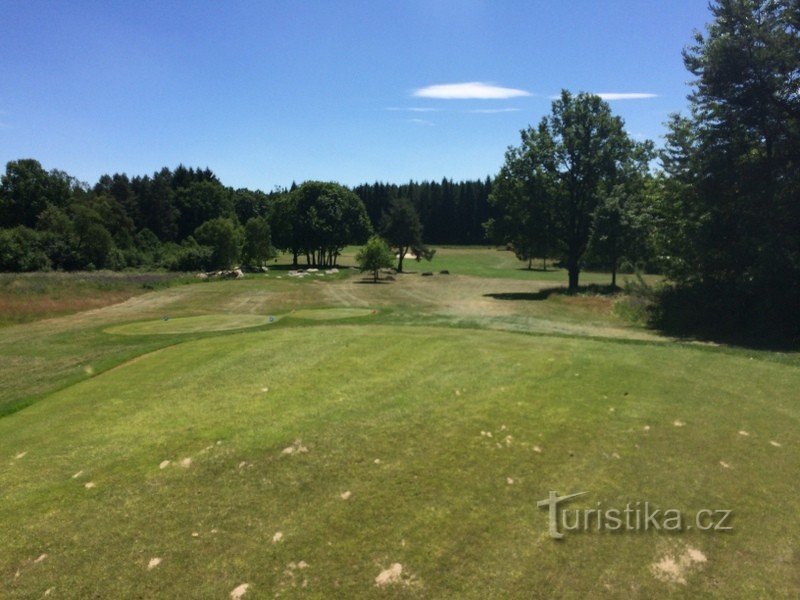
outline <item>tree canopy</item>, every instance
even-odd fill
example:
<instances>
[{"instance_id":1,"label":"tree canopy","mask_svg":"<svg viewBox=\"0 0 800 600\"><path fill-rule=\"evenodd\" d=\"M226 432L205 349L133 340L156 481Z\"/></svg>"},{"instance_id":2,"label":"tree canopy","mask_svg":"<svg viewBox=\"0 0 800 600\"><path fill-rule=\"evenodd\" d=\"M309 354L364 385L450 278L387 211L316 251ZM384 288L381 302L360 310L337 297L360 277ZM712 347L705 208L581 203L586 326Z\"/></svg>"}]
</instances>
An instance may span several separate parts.
<instances>
[{"instance_id":1,"label":"tree canopy","mask_svg":"<svg viewBox=\"0 0 800 600\"><path fill-rule=\"evenodd\" d=\"M501 216L487 224L490 232L516 247L518 256L529 259L536 252L548 253L551 248L563 256L568 270L570 293L577 292L582 261L590 241L598 209L618 185L625 185L632 173L646 171L647 152L626 134L622 119L613 115L608 104L597 96L583 93L574 95L565 90L552 104L551 114L543 118L537 127L530 127L521 132L522 144L518 147L509 149L492 195L492 203L501 210Z\"/></svg>"}]
</instances>

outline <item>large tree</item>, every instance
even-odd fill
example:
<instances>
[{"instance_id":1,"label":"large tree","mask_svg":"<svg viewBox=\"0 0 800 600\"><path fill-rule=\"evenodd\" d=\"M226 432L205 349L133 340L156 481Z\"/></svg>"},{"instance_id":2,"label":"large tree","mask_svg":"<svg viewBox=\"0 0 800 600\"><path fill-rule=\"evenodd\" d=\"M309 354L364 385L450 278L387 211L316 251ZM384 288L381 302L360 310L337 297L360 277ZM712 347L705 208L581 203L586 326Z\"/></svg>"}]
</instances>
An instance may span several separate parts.
<instances>
[{"instance_id":1,"label":"large tree","mask_svg":"<svg viewBox=\"0 0 800 600\"><path fill-rule=\"evenodd\" d=\"M77 181L62 171L46 171L38 161L30 158L7 162L5 174L0 179L0 227L12 227L20 225L33 228L39 215L50 204L64 209L70 201L74 189L78 187Z\"/></svg>"},{"instance_id":2,"label":"large tree","mask_svg":"<svg viewBox=\"0 0 800 600\"><path fill-rule=\"evenodd\" d=\"M796 0L720 0L710 5L713 21L704 32L695 34L694 44L684 51L684 63L695 78L688 117L673 116L663 163L667 175L662 202L668 272L685 290L693 290L691 304L702 327L719 323L727 312L729 329L742 328L758 333L768 329L789 337L800 335L797 307L800 303L800 91L800 11Z\"/></svg>"},{"instance_id":3,"label":"large tree","mask_svg":"<svg viewBox=\"0 0 800 600\"><path fill-rule=\"evenodd\" d=\"M252 217L246 223L244 229L244 243L242 252L243 260L253 266L260 267L269 259L275 257L275 252L271 242L271 234L268 221L262 217Z\"/></svg>"},{"instance_id":4,"label":"large tree","mask_svg":"<svg viewBox=\"0 0 800 600\"><path fill-rule=\"evenodd\" d=\"M626 174L633 170L631 163L642 159L642 152L635 152L637 145L625 132L622 119L612 114L609 105L597 96L584 93L574 95L565 90L552 104L552 114L543 118L537 128L531 127L522 132L522 145L517 149L510 149L499 177L499 188L492 193L497 206L512 206L523 217L522 234L530 240L536 237L536 230L540 229L542 239L552 239L564 256L568 271L570 293L577 293L582 262L589 242L598 207L615 186L625 181ZM509 240L512 244L516 238L512 235Z\"/></svg>"},{"instance_id":5,"label":"large tree","mask_svg":"<svg viewBox=\"0 0 800 600\"><path fill-rule=\"evenodd\" d=\"M320 266L335 266L340 251L347 245L364 243L372 230L364 205L360 198L349 190L338 184L313 181L307 181L291 192L293 215L292 231L306 256L308 263Z\"/></svg>"},{"instance_id":6,"label":"large tree","mask_svg":"<svg viewBox=\"0 0 800 600\"><path fill-rule=\"evenodd\" d=\"M392 201L388 210L384 215L381 225L383 236L398 256L397 271L402 273L404 259L407 253L411 253L418 262L422 259L431 260L436 252L424 245L422 238L423 231L418 214L410 200L406 198L400 198Z\"/></svg>"},{"instance_id":7,"label":"large tree","mask_svg":"<svg viewBox=\"0 0 800 600\"><path fill-rule=\"evenodd\" d=\"M498 217L488 220L485 225L487 236L492 241L510 244L517 258L527 262L531 270L533 258L542 257L545 270L548 255L556 249L553 197L554 181L551 171L546 168L552 156L552 142L543 122L536 130L530 128L521 132L522 144L518 147L511 147L507 150L504 164L496 178L489 201L499 212Z\"/></svg>"},{"instance_id":8,"label":"large tree","mask_svg":"<svg viewBox=\"0 0 800 600\"><path fill-rule=\"evenodd\" d=\"M238 223L226 218L217 218L208 221L199 226L193 235L198 243L211 248L211 267L219 269L229 269L239 260L242 246L242 233Z\"/></svg>"}]
</instances>

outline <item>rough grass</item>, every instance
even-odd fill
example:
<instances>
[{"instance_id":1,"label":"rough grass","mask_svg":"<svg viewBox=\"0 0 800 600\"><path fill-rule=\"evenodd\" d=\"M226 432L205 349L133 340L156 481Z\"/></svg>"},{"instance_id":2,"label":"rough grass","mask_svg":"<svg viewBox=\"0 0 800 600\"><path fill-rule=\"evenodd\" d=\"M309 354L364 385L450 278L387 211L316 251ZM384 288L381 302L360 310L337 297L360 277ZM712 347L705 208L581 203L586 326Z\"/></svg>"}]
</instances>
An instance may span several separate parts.
<instances>
[{"instance_id":1,"label":"rough grass","mask_svg":"<svg viewBox=\"0 0 800 600\"><path fill-rule=\"evenodd\" d=\"M103 271L74 273L52 272L18 274L0 273L0 326L33 321L39 319L70 314L117 303L139 294L178 283L186 283L189 279L184 275L169 273L120 273Z\"/></svg>"}]
</instances>

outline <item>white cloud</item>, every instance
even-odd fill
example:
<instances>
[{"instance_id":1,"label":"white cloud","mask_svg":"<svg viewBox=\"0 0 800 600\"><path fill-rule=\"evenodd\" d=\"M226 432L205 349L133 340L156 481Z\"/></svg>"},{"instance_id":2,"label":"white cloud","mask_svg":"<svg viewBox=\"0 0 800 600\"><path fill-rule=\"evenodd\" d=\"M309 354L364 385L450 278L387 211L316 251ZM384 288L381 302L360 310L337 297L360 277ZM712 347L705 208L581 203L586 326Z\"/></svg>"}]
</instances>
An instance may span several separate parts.
<instances>
[{"instance_id":1,"label":"white cloud","mask_svg":"<svg viewBox=\"0 0 800 600\"><path fill-rule=\"evenodd\" d=\"M601 99L609 101L620 100L630 100L647 99L656 98L658 94L648 93L596 93Z\"/></svg>"},{"instance_id":2,"label":"white cloud","mask_svg":"<svg viewBox=\"0 0 800 600\"><path fill-rule=\"evenodd\" d=\"M435 108L423 107L410 107L406 108L400 107L390 107L385 110L392 111L417 112L419 113L434 112L440 112L440 109Z\"/></svg>"},{"instance_id":3,"label":"white cloud","mask_svg":"<svg viewBox=\"0 0 800 600\"><path fill-rule=\"evenodd\" d=\"M423 119L415 118L414 118L406 120L410 123L429 126L434 126L434 123L430 121Z\"/></svg>"},{"instance_id":4,"label":"white cloud","mask_svg":"<svg viewBox=\"0 0 800 600\"><path fill-rule=\"evenodd\" d=\"M467 83L444 84L432 85L415 90L412 95L416 97L443 99L503 99L530 96L529 92L523 90L496 86L486 82L465 82Z\"/></svg>"},{"instance_id":5,"label":"white cloud","mask_svg":"<svg viewBox=\"0 0 800 600\"><path fill-rule=\"evenodd\" d=\"M521 110L520 108L500 108L496 109L479 109L469 110L465 112L471 113L478 114L489 114L504 113L517 112Z\"/></svg>"}]
</instances>

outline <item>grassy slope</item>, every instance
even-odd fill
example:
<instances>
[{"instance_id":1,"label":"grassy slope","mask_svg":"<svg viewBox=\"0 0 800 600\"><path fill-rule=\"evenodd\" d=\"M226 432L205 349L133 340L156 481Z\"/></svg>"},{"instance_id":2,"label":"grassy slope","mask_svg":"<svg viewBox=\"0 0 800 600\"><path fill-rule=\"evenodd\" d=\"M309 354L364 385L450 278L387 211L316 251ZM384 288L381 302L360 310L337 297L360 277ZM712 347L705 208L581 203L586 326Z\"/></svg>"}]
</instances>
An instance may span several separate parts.
<instances>
[{"instance_id":1,"label":"grassy slope","mask_svg":"<svg viewBox=\"0 0 800 600\"><path fill-rule=\"evenodd\" d=\"M500 263L485 278L468 269L495 260L495 250L443 249L438 256L455 275L426 278L405 274L389 285L362 285L356 276L291 280L280 269L244 280L175 287L135 297L120 305L3 329L0 345L0 413L18 411L0 419L0 596L36 597L52 586L60 597L225 597L238 583L252 583L247 598L281 595L310 597L394 596L517 597L597 594L634 597L715 595L721 597L790 596L798 588L797 501L792 496L798 465L797 356L678 345L627 325L613 314L611 298L541 295L553 282ZM591 492L583 506L644 500L685 509L729 507L736 511L736 532L728 535L574 534L563 544L546 538L545 514L534 506L550 490ZM159 319L167 313L173 326L182 316L250 323L253 315L286 314L289 318L247 330L144 335L112 335L113 327ZM704 551L709 561L686 571L686 585L660 582L650 566L670 554L677 559L688 546ZM412 585L376 590L373 577L396 561L416 577ZM326 316L356 317L331 326L302 317L326 317L303 310L325 307L347 310ZM299 437L310 452L286 457L280 451ZM192 456L192 467L159 469L159 462ZM157 555L165 562L149 573L146 562ZM276 530L285 533L282 543L269 542ZM311 565L303 570L288 567L302 559ZM154 350L151 354L110 371L114 366Z\"/></svg>"},{"instance_id":2,"label":"grassy slope","mask_svg":"<svg viewBox=\"0 0 800 600\"><path fill-rule=\"evenodd\" d=\"M689 348L444 329L344 325L244 333L206 339L163 350L53 395L33 407L0 420L1 489L0 524L7 533L0 562L3 595L29 597L54 587L65 597L86 597L102 589L114 596L223 597L241 582L250 583L256 596L354 597L376 592L373 579L393 562L401 562L417 583L393 589L393 596L528 597L533 589L544 595L606 593L617 596L654 597L669 591L682 595L715 594L722 597L789 596L800 584L794 556L800 503L793 495L799 467L796 394L800 373L789 366ZM585 506L601 501L614 507L636 499L693 511L706 506L734 508L736 531L731 535L573 534L562 544L546 538L545 514L534 506L550 490L592 492ZM709 562L686 574L687 585L663 583L652 576L651 564L691 546L704 552ZM191 466L159 469L160 461L192 458ZM281 452L299 439L309 453L286 456ZM165 562L149 573L146 563L155 556ZM302 560L311 566L295 573L287 567ZM282 543L270 543L277 530L285 534Z\"/></svg>"}]
</instances>

